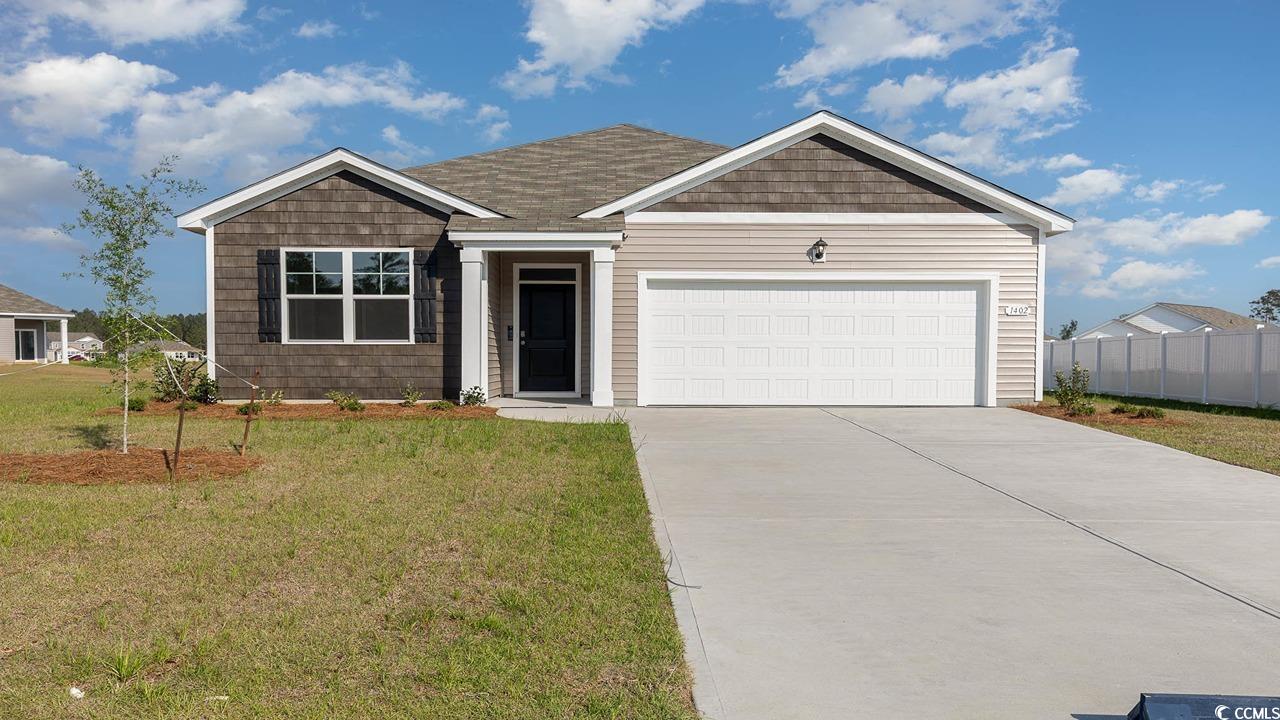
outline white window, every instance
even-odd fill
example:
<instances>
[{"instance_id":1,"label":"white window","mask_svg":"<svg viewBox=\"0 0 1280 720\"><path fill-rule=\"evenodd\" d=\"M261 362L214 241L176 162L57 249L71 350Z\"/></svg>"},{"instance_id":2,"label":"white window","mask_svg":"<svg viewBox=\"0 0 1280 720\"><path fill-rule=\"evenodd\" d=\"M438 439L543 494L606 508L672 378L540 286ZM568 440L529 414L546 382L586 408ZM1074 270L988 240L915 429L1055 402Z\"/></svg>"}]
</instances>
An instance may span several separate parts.
<instances>
[{"instance_id":1,"label":"white window","mask_svg":"<svg viewBox=\"0 0 1280 720\"><path fill-rule=\"evenodd\" d=\"M411 251L407 249L282 249L284 280L284 341L298 343L407 343L412 341L412 304Z\"/></svg>"}]
</instances>

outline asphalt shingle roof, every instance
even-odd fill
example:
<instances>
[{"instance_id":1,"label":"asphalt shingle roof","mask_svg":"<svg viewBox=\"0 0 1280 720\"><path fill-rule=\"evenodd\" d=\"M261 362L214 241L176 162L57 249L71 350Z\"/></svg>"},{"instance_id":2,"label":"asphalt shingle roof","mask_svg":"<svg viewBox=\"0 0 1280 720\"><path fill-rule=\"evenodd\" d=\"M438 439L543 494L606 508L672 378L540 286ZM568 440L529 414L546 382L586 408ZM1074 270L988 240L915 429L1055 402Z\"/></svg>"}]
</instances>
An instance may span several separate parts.
<instances>
[{"instance_id":1,"label":"asphalt shingle roof","mask_svg":"<svg viewBox=\"0 0 1280 720\"><path fill-rule=\"evenodd\" d=\"M725 152L728 147L623 124L405 169L401 172L508 216L500 219L483 219L455 214L448 227L457 230L559 231L593 231L622 229L621 218L579 219L574 216L604 204Z\"/></svg>"},{"instance_id":2,"label":"asphalt shingle roof","mask_svg":"<svg viewBox=\"0 0 1280 720\"><path fill-rule=\"evenodd\" d=\"M8 315L19 314L68 314L66 310L4 285L0 285L0 314Z\"/></svg>"},{"instance_id":3,"label":"asphalt shingle roof","mask_svg":"<svg viewBox=\"0 0 1280 720\"><path fill-rule=\"evenodd\" d=\"M1260 321L1235 313L1211 306L1206 306L1161 302L1159 304L1176 311L1188 315L1208 324L1223 330L1253 330Z\"/></svg>"}]
</instances>

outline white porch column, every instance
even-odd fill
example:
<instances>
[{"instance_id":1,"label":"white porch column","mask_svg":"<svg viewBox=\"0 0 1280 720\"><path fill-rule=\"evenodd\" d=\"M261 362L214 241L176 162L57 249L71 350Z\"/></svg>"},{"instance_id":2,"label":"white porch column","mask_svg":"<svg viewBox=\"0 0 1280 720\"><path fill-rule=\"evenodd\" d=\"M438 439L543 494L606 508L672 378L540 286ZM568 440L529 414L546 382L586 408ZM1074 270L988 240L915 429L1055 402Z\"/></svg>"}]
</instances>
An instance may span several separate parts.
<instances>
[{"instance_id":1,"label":"white porch column","mask_svg":"<svg viewBox=\"0 0 1280 720\"><path fill-rule=\"evenodd\" d=\"M478 385L488 398L487 319L488 290L485 251L474 248L463 248L460 252L462 271L461 302L461 388L463 392Z\"/></svg>"},{"instance_id":2,"label":"white porch column","mask_svg":"<svg viewBox=\"0 0 1280 720\"><path fill-rule=\"evenodd\" d=\"M613 276L615 251L610 248L594 248L592 252L591 273L591 347L592 351L591 366L591 398L593 406L612 406L614 402L612 379Z\"/></svg>"},{"instance_id":3,"label":"white porch column","mask_svg":"<svg viewBox=\"0 0 1280 720\"><path fill-rule=\"evenodd\" d=\"M68 329L68 319L62 318L59 323L60 329L60 355L62 364L69 364Z\"/></svg>"}]
</instances>

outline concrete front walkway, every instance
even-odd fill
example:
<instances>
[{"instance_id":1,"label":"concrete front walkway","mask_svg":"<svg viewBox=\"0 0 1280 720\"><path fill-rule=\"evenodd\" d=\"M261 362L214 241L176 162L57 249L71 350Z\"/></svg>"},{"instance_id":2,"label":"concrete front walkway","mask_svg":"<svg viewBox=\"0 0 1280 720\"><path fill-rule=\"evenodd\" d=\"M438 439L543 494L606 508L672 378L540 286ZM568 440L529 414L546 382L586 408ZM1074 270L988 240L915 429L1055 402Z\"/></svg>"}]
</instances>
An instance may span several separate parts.
<instances>
[{"instance_id":1,"label":"concrete front walkway","mask_svg":"<svg viewBox=\"0 0 1280 720\"><path fill-rule=\"evenodd\" d=\"M627 410L662 549L672 555L673 598L695 676L697 704L710 718L1092 718L1122 716L1144 691L1280 694L1280 479L1100 431L1008 409L638 409Z\"/></svg>"}]
</instances>

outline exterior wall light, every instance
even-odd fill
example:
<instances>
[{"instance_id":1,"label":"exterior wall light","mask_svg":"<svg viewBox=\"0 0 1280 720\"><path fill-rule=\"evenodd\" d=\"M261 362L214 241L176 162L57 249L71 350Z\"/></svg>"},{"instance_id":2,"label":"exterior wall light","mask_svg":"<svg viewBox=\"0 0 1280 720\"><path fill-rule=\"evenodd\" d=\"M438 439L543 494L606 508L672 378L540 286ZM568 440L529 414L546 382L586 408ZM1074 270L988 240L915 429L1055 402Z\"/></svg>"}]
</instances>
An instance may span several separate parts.
<instances>
[{"instance_id":1,"label":"exterior wall light","mask_svg":"<svg viewBox=\"0 0 1280 720\"><path fill-rule=\"evenodd\" d=\"M828 243L824 240L820 238L809 248L809 255L812 262L825 262Z\"/></svg>"}]
</instances>

